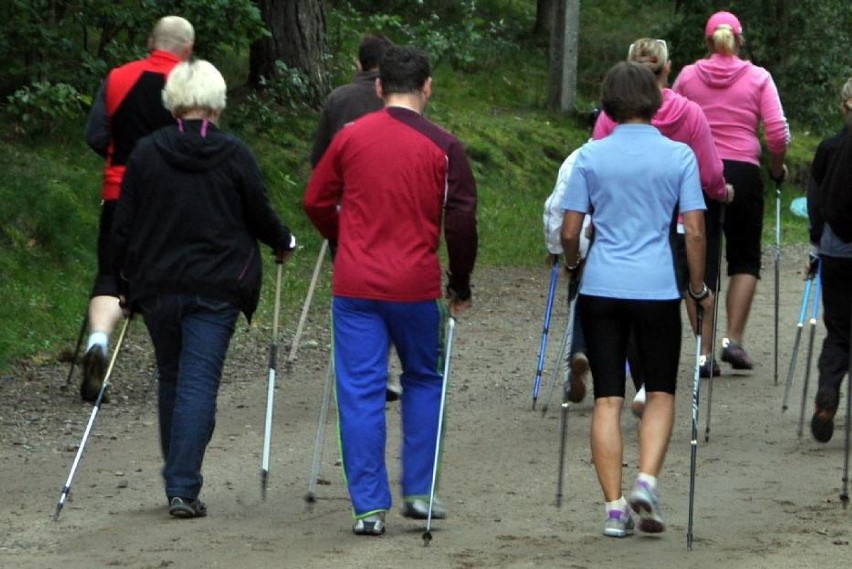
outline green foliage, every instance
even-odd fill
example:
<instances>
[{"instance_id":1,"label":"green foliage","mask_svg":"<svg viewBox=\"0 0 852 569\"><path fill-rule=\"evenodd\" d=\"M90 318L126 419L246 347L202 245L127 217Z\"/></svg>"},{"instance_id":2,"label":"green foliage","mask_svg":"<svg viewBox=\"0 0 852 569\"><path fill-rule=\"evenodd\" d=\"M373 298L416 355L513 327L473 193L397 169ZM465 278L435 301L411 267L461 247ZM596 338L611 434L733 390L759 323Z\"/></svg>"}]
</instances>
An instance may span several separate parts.
<instances>
[{"instance_id":1,"label":"green foliage","mask_svg":"<svg viewBox=\"0 0 852 569\"><path fill-rule=\"evenodd\" d=\"M4 108L4 112L19 134L34 134L49 135L54 133L64 123L75 119L84 109L91 105L91 96L81 94L72 86L66 83L53 84L48 81L42 82L38 81L30 85L23 87L7 97L7 104Z\"/></svg>"},{"instance_id":2,"label":"green foliage","mask_svg":"<svg viewBox=\"0 0 852 569\"><path fill-rule=\"evenodd\" d=\"M12 0L0 6L0 65L5 70L0 82L0 95L11 93L27 87L39 91L44 84L65 85L80 93L94 93L109 68L144 55L147 49L147 38L156 20L165 15L174 14L188 18L196 30L195 55L213 60L228 49L243 47L266 33L258 8L249 0L82 0L59 2L48 0ZM67 104L74 99L69 90L59 101ZM57 102L58 93L53 93L44 103ZM42 108L41 113L49 115L53 111Z\"/></svg>"},{"instance_id":3,"label":"green foliage","mask_svg":"<svg viewBox=\"0 0 852 569\"><path fill-rule=\"evenodd\" d=\"M232 106L228 113L227 122L239 131L270 135L286 129L291 120L290 112L301 110L308 110L310 106L309 101L317 100L317 87L303 70L290 67L280 60L275 62L277 72L272 79L261 79L262 90L249 93L238 105Z\"/></svg>"},{"instance_id":4,"label":"green foliage","mask_svg":"<svg viewBox=\"0 0 852 569\"><path fill-rule=\"evenodd\" d=\"M382 33L397 43L417 45L428 53L434 67L446 62L455 70L478 72L494 69L507 55L517 52L519 46L515 40L524 30L518 26L518 20L501 17L489 17L480 11L475 0L463 0L459 2L443 3L405 2L405 7L388 11L376 11L376 6L359 2L343 2L329 14L328 25L332 42L344 38L358 38L365 32ZM348 53L354 53L356 45L352 45Z\"/></svg>"},{"instance_id":5,"label":"green foliage","mask_svg":"<svg viewBox=\"0 0 852 569\"><path fill-rule=\"evenodd\" d=\"M337 2L327 16L333 67L340 83L351 79L353 55L362 33L383 31L396 42L422 44L429 33L460 43L435 61L434 90L426 116L457 135L467 148L479 189L480 266L539 266L545 254L541 224L541 211L562 160L588 137L588 126L577 119L546 113L547 50L529 43L522 32L532 27L534 3L520 0L483 0L476 2L390 0ZM0 134L5 146L0 156L0 276L0 370L15 358L56 353L73 348L94 271L101 161L81 140L85 112L68 110L72 116L56 118L57 130L49 137L15 137L5 120ZM185 15L198 27L218 20L219 25L199 32L198 56L212 58L213 46L222 46L216 56L228 79L244 77L247 59L240 43L229 45L230 33L239 27L221 19L207 2L100 1L58 2L57 25L28 38L11 30L25 14L32 21L47 21L47 2L13 0L0 4L0 60L8 74L0 78L0 86L9 85L9 71L48 65L51 84L66 83L81 93L92 93L108 67L144 49L145 38L155 18L154 4ZM311 170L307 159L317 119L316 113L295 103L303 79L286 71L261 93L231 93L222 126L244 138L258 158L274 206L303 246L287 264L283 299L284 323L296 320L322 240L302 212L301 199ZM658 0L646 3L640 11L628 0L582 3L580 108L589 108L597 97L600 74L625 55L628 41L647 34L669 37L653 27L672 19L671 3ZM820 137L796 135L787 160L793 180L802 178ZM782 220L784 242L806 240L806 221L788 215L789 201L801 194L794 183L784 187ZM273 265L265 250L267 265L263 299L253 326L270 326ZM71 46L87 46L81 57L72 50L44 62L35 56L61 45L59 36L73 29ZM700 42L707 11L701 11L683 37L701 50ZM767 191L766 243L774 242L774 193ZM328 298L328 273L323 274L315 303ZM19 61L8 60L9 48L27 42L34 52L14 51ZM90 90L64 77L93 78ZM835 107L835 93L812 103ZM463 37L471 28L482 35L471 44ZM36 72L1 98L40 77ZM198 8L195 16L174 7L179 5ZM688 61L678 47L674 49L675 60ZM379 11L384 4L400 9L394 12ZM490 60L479 49L494 49ZM91 22L112 22L96 29ZM468 66L466 52L476 54ZM501 17L505 23L490 29Z\"/></svg>"}]
</instances>

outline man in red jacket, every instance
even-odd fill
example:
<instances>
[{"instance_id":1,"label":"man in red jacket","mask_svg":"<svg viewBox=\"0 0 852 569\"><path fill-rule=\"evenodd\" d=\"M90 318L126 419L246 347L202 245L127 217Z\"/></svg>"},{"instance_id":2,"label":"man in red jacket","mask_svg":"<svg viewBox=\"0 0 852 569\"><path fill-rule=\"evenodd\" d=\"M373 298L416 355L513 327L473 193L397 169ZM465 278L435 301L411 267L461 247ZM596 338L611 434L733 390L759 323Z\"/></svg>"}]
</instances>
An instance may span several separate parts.
<instances>
[{"instance_id":1,"label":"man in red jacket","mask_svg":"<svg viewBox=\"0 0 852 569\"><path fill-rule=\"evenodd\" d=\"M169 73L178 63L191 55L194 41L194 28L187 20L176 16L167 16L157 21L148 40L149 56L112 69L99 90L87 120L86 139L89 146L105 159L98 241L98 266L88 310L89 338L83 360L83 379L79 390L83 400L94 402L101 387L106 369L106 358L109 348L109 337L122 315L109 263L110 235L114 213L127 161L138 140L163 126L173 124L175 120L162 104L162 91Z\"/></svg>"},{"instance_id":2,"label":"man in red jacket","mask_svg":"<svg viewBox=\"0 0 852 569\"><path fill-rule=\"evenodd\" d=\"M455 315L471 303L470 277L477 252L476 185L461 142L421 116L431 94L431 68L424 52L410 47L390 47L380 63L378 90L386 109L365 116L340 130L313 172L304 201L306 213L325 238L338 241L333 280L334 358L343 464L355 518L354 533L361 535L383 534L385 514L392 504L385 460L385 392L389 344L394 344L402 365L402 478L403 516L421 519L427 517L442 390L441 361L443 356L442 333L448 310ZM438 254L442 220L449 261L448 306L442 303L441 268ZM446 512L438 502L432 510L432 518L445 518Z\"/></svg>"}]
</instances>

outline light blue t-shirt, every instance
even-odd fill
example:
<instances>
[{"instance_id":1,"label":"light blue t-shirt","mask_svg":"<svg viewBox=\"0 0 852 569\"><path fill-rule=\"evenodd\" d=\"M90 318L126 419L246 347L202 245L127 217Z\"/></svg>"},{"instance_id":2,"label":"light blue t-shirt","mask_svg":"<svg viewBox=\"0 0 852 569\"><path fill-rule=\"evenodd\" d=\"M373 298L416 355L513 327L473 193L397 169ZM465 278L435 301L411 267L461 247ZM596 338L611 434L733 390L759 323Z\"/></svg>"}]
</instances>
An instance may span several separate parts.
<instances>
[{"instance_id":1,"label":"light blue t-shirt","mask_svg":"<svg viewBox=\"0 0 852 569\"><path fill-rule=\"evenodd\" d=\"M587 143L580 151L561 204L563 209L591 214L595 232L594 239L588 255L580 288L581 294L622 299L649 300L673 300L681 297L676 282L673 253L670 244L672 223L677 213L706 209L694 153L687 145L667 139L655 127L645 124L620 124L607 138Z\"/></svg>"}]
</instances>

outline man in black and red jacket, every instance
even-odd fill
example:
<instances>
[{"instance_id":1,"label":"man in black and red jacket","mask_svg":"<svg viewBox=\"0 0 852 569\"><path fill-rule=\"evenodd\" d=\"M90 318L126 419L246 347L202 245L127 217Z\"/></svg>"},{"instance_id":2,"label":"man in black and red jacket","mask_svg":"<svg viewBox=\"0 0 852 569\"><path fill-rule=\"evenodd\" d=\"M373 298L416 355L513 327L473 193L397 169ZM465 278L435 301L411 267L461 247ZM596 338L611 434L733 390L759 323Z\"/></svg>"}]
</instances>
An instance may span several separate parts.
<instances>
[{"instance_id":1,"label":"man in black and red jacket","mask_svg":"<svg viewBox=\"0 0 852 569\"><path fill-rule=\"evenodd\" d=\"M98 92L88 118L86 130L86 141L91 148L105 159L98 241L98 267L91 294L88 312L89 336L83 362L83 379L79 388L83 400L95 402L102 384L106 368L109 337L122 314L109 264L110 235L114 213L127 161L138 140L163 126L174 124L175 120L162 104L162 91L169 73L177 64L191 55L194 41L194 28L188 21L176 16L167 16L157 21L148 40L149 54L146 58L131 62L111 70Z\"/></svg>"}]
</instances>

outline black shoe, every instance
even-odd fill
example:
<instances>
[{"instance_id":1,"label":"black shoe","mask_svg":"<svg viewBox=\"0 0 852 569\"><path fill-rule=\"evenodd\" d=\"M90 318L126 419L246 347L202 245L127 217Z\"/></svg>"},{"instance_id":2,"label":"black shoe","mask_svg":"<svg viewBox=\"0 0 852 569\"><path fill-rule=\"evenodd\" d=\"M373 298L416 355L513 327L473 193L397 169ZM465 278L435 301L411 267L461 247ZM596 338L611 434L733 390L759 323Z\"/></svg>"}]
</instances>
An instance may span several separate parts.
<instances>
[{"instance_id":1,"label":"black shoe","mask_svg":"<svg viewBox=\"0 0 852 569\"><path fill-rule=\"evenodd\" d=\"M401 397L402 391L402 387L399 381L393 381L389 379L387 384L386 391L386 401L391 402L398 401Z\"/></svg>"},{"instance_id":2,"label":"black shoe","mask_svg":"<svg viewBox=\"0 0 852 569\"><path fill-rule=\"evenodd\" d=\"M830 441L833 435L834 428L834 424L833 420L839 404L839 396L837 391L827 387L823 387L818 390L815 399L815 410L811 422L811 431L814 438L819 442L826 443Z\"/></svg>"},{"instance_id":3,"label":"black shoe","mask_svg":"<svg viewBox=\"0 0 852 569\"><path fill-rule=\"evenodd\" d=\"M721 360L731 364L732 368L736 370L749 370L753 369L754 364L750 357L742 346L732 341L728 338L724 338L722 343L723 347L721 356Z\"/></svg>"},{"instance_id":4,"label":"black shoe","mask_svg":"<svg viewBox=\"0 0 852 569\"><path fill-rule=\"evenodd\" d=\"M107 359L104 349L99 345L93 345L84 355L82 361L82 367L83 373L80 388L80 396L85 401L94 403L97 399L98 395L103 384L107 366ZM106 395L101 402L108 402Z\"/></svg>"},{"instance_id":5,"label":"black shoe","mask_svg":"<svg viewBox=\"0 0 852 569\"><path fill-rule=\"evenodd\" d=\"M205 517L207 514L207 508L205 504L198 499L193 499L178 497L172 497L169 501L169 514L177 518L188 519L200 517Z\"/></svg>"},{"instance_id":6,"label":"black shoe","mask_svg":"<svg viewBox=\"0 0 852 569\"><path fill-rule=\"evenodd\" d=\"M706 355L701 355L699 359L699 374L700 378L710 378L710 363L708 360ZM713 369L713 377L719 377L721 374L721 370L718 362L714 359L712 363Z\"/></svg>"}]
</instances>

